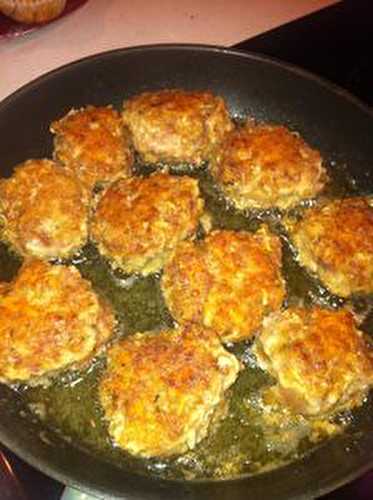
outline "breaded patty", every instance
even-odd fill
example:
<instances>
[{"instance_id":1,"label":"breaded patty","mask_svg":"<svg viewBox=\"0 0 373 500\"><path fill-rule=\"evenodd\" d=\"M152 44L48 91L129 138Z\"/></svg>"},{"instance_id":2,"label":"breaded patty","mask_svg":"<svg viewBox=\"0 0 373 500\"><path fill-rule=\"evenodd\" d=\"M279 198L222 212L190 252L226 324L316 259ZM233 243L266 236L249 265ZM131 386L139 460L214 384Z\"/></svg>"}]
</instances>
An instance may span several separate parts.
<instances>
[{"instance_id":1,"label":"breaded patty","mask_svg":"<svg viewBox=\"0 0 373 500\"><path fill-rule=\"evenodd\" d=\"M212 150L219 144L226 133L233 127L225 103L221 97L214 96L211 92L200 92L171 89L154 92L148 92L135 96L124 102L123 121L131 131L135 149L140 155L143 161L149 163L163 162L170 163L189 163L197 167L210 158Z\"/></svg>"},{"instance_id":2,"label":"breaded patty","mask_svg":"<svg viewBox=\"0 0 373 500\"><path fill-rule=\"evenodd\" d=\"M32 256L48 259L60 257L69 257L85 244L88 236L88 196L85 190L73 176L50 160L42 159L40 160L29 160L17 166L12 176L8 179L0 179L0 234L2 239L8 241L19 254Z\"/></svg>"},{"instance_id":3,"label":"breaded patty","mask_svg":"<svg viewBox=\"0 0 373 500\"><path fill-rule=\"evenodd\" d=\"M109 432L115 444L135 455L146 457L180 454L192 448L206 436L212 420L222 415L225 392L235 381L240 368L239 363L235 357L223 348L218 337L213 331L196 325L189 324L177 329L154 332L138 333L120 342L109 350L107 367L99 387L99 396L108 425Z\"/></svg>"},{"instance_id":4,"label":"breaded patty","mask_svg":"<svg viewBox=\"0 0 373 500\"><path fill-rule=\"evenodd\" d=\"M182 243L177 247L170 262L165 267L161 284L166 303L175 319L180 322L193 321L214 329L226 341L237 341L251 337L260 327L265 316L281 307L285 293L284 284L281 274L281 244L279 238L269 233L267 229L262 228L255 234L222 230L213 231L203 241Z\"/></svg>"},{"instance_id":5,"label":"breaded patty","mask_svg":"<svg viewBox=\"0 0 373 500\"><path fill-rule=\"evenodd\" d=\"M33 259L25 262L12 282L0 285L0 381L5 383L24 382L39 383L62 369L82 366L86 362L100 350L113 333L115 319L108 305L95 294L89 282L82 278L76 268L50 264L41 260Z\"/></svg>"},{"instance_id":6,"label":"breaded patty","mask_svg":"<svg viewBox=\"0 0 373 500\"><path fill-rule=\"evenodd\" d=\"M85 186L92 189L96 183L102 183L111 182L120 177L130 175L133 162L133 157L128 130L124 127L119 113L111 107L100 107L89 106L77 110L73 108L67 115L52 123L50 129L52 133L56 134L54 142L55 148L54 153L55 159L62 163L65 168L74 173Z\"/></svg>"},{"instance_id":7,"label":"breaded patty","mask_svg":"<svg viewBox=\"0 0 373 500\"><path fill-rule=\"evenodd\" d=\"M306 211L303 219L297 223L288 225L289 232L297 249L300 263L318 275L321 281L334 293L344 297L354 293L373 293L373 209L365 198L346 198L342 200L328 201L319 206L314 207Z\"/></svg>"},{"instance_id":8,"label":"breaded patty","mask_svg":"<svg viewBox=\"0 0 373 500\"><path fill-rule=\"evenodd\" d=\"M362 334L358 329L350 312L343 310L334 311L318 308L311 309L291 308L283 312L272 315L264 321L264 328L254 343L254 350L259 364L263 369L268 370L278 382L272 394L279 403L288 406L295 412L311 416L329 415L344 409L349 409L361 403L373 382L373 362L372 353L365 344Z\"/></svg>"},{"instance_id":9,"label":"breaded patty","mask_svg":"<svg viewBox=\"0 0 373 500\"><path fill-rule=\"evenodd\" d=\"M137 177L125 179L121 179L109 187L98 202L93 218L91 228L91 236L96 243L101 254L107 257L114 267L118 267L129 273L137 272L145 275L160 270L168 259L171 251L180 241L193 236L197 228L199 219L203 210L203 201L199 195L198 181L186 176L178 177L161 172L152 174L148 177Z\"/></svg>"},{"instance_id":10,"label":"breaded patty","mask_svg":"<svg viewBox=\"0 0 373 500\"><path fill-rule=\"evenodd\" d=\"M265 209L275 207L286 209L297 204L303 200L314 197L323 189L327 179L326 172L322 165L322 160L319 152L307 145L305 141L297 134L282 126L266 125L255 125L250 121L245 125L236 129L226 136L211 165L212 172L215 178L227 199L239 209L254 208Z\"/></svg>"}]
</instances>

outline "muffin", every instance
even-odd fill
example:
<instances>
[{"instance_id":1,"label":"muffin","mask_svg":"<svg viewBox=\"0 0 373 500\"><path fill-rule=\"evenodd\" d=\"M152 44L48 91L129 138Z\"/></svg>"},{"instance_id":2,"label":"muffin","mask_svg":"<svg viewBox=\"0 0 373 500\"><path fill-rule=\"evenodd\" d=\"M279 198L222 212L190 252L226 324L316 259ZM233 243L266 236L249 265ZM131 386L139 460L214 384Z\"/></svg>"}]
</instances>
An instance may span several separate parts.
<instances>
[{"instance_id":1,"label":"muffin","mask_svg":"<svg viewBox=\"0 0 373 500\"><path fill-rule=\"evenodd\" d=\"M36 23L43 23L51 20L59 16L65 8L66 0L0 0L0 12L19 22L31 24Z\"/></svg>"}]
</instances>

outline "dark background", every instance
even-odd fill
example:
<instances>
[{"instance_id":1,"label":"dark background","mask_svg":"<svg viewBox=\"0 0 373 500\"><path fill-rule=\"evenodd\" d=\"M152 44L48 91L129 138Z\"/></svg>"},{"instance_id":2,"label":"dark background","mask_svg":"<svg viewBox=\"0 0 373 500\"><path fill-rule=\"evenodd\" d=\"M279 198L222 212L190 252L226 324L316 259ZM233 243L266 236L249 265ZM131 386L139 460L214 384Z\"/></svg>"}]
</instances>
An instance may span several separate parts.
<instances>
[{"instance_id":1,"label":"dark background","mask_svg":"<svg viewBox=\"0 0 373 500\"><path fill-rule=\"evenodd\" d=\"M238 44L234 47L243 50L259 52L297 65L326 78L351 92L371 106L373 105L373 0L345 0L335 5Z\"/></svg>"},{"instance_id":2,"label":"dark background","mask_svg":"<svg viewBox=\"0 0 373 500\"><path fill-rule=\"evenodd\" d=\"M297 65L328 79L346 89L370 106L373 106L373 0L345 0L333 6L295 21L236 45L235 48L265 54ZM5 455L18 480L18 496L8 496L4 490L0 490L0 500L11 500L21 498L25 500L58 500L63 490L63 486L33 469L0 445L0 449ZM350 484L334 492L323 497L323 500L373 500L373 471ZM0 462L0 483L7 466Z\"/></svg>"}]
</instances>

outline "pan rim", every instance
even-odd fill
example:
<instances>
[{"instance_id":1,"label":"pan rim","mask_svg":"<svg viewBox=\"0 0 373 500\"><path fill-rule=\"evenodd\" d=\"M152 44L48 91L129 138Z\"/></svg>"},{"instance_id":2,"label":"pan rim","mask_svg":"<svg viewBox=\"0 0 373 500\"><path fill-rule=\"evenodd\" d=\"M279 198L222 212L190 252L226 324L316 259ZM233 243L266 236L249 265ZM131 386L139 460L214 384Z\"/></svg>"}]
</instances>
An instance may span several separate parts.
<instances>
[{"instance_id":1,"label":"pan rim","mask_svg":"<svg viewBox=\"0 0 373 500\"><path fill-rule=\"evenodd\" d=\"M81 490L94 496L101 494L105 495L105 500L121 498L115 495L122 494L123 496L123 491L116 488L108 495L107 491L98 486L93 487L89 482L83 479L79 478L77 474L72 475L61 472L54 467L49 465L48 461L42 458L13 442L0 427L0 442L27 463L36 469L66 486ZM218 485L228 485L240 483L247 483L260 478L263 482L267 476L271 477L273 473L290 466L296 467L300 467L321 447L317 447L309 453L298 460L286 463L275 469L266 471L253 475L243 475L243 477L219 479L190 479L192 480L158 478L154 476L147 477L134 472L130 472L131 476L144 483L163 484L167 487L172 485L181 487L187 484L191 487ZM315 486L313 490L299 494L287 496L287 500L306 500L325 495L351 482L372 469L373 465L373 455L371 460L358 468L349 472L339 479L330 480L327 484L320 486ZM83 455L90 457L89 451L79 447L74 447L77 452ZM119 470L121 469L114 464L109 464L112 465ZM132 496L128 496L128 500L131 500ZM101 462L108 464L105 460Z\"/></svg>"},{"instance_id":2,"label":"pan rim","mask_svg":"<svg viewBox=\"0 0 373 500\"><path fill-rule=\"evenodd\" d=\"M117 48L93 54L74 60L40 75L20 87L0 101L0 112L9 105L17 98L24 93L39 85L40 81L44 82L58 74L79 65L90 63L95 60L100 60L104 57L110 57L117 54L149 51L178 50L195 50L216 53L220 53L246 59L259 61L271 64L288 70L302 77L313 81L335 93L347 99L366 113L373 119L373 109L366 104L347 90L327 79L291 63L258 52L248 51L216 45L194 44L181 43L179 44L169 43L159 44L140 45L128 47Z\"/></svg>"},{"instance_id":3,"label":"pan rim","mask_svg":"<svg viewBox=\"0 0 373 500\"><path fill-rule=\"evenodd\" d=\"M90 55L68 63L41 75L27 83L5 98L0 103L0 114L25 94L38 87L41 82L46 82L75 67L92 63L107 57L129 53L158 51L190 51L207 52L217 54L222 54L252 61L259 61L288 70L290 72L315 83L347 100L373 119L373 109L344 89L324 78L316 75L295 65L255 52L250 52L213 45L191 44L154 44L119 48ZM34 453L15 443L15 441L0 428L0 439L2 443L42 472L66 484L79 488L83 487L86 491L97 495L106 493L98 487L94 488L85 480L78 479L78 474L72 476L64 473L49 465L47 460L39 457ZM315 485L314 491L287 498L301 499L316 495L323 495L351 481L372 468L373 464L373 455L370 461L338 479L332 479L326 484L319 487ZM255 476L244 476L234 479L213 480L205 479L186 481L190 486L214 483L216 485L251 481L249 480L261 476L263 480L266 475L273 473L273 471L267 471ZM154 477L147 478L135 473L130 475L138 477L140 481L185 485L185 480L175 480L161 479ZM89 455L88 451L81 448L75 447L80 453ZM291 462L294 466L302 464L304 458L296 462ZM284 464L280 469L290 464Z\"/></svg>"},{"instance_id":4,"label":"pan rim","mask_svg":"<svg viewBox=\"0 0 373 500\"><path fill-rule=\"evenodd\" d=\"M112 492L108 495L107 491L100 486L93 486L90 482L80 478L77 474L72 475L60 471L53 466L49 465L48 461L14 442L0 427L0 442L27 463L44 474L58 481L64 485L77 489L95 496L99 494L105 495L105 500L123 498L127 498L127 492L124 497L117 497L118 494L123 495L123 490L116 487L113 488ZM161 485L178 487L182 487L186 484L191 487L216 486L222 485L227 486L234 484L243 483L247 484L248 491L250 487L248 482L258 480L265 481L266 477L272 478L274 472L278 472L290 466L295 468L301 467L322 445L296 461L286 463L275 469L266 471L253 475L243 475L243 477L219 479L193 479L189 480L177 479L168 479L151 476L147 477L134 472L130 472L131 477L136 479L150 486L155 485ZM372 469L373 465L373 455L372 459L349 473L338 479L333 479L328 481L322 486L315 486L312 490L301 494L296 494L286 497L287 500L307 500L319 497L327 494L351 482ZM88 450L80 447L73 447L79 454L91 457ZM118 470L121 469L114 464L110 464ZM130 493L128 500L133 498ZM101 462L108 464L105 460ZM140 498L136 496L136 500ZM191 498L195 500L195 496Z\"/></svg>"}]
</instances>

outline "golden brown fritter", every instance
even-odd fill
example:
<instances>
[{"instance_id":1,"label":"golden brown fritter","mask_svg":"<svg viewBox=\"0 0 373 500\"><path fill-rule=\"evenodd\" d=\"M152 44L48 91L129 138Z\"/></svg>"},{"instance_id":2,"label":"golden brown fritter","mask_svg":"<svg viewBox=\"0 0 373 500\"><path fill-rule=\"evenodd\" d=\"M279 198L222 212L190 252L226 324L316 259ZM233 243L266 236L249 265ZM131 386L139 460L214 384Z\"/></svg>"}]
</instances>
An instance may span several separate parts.
<instances>
[{"instance_id":1,"label":"golden brown fritter","mask_svg":"<svg viewBox=\"0 0 373 500\"><path fill-rule=\"evenodd\" d=\"M281 244L279 239L263 228L255 234L220 230L211 232L204 241L182 243L176 249L172 258L165 268L161 283L166 303L175 319L180 322L193 321L212 328L226 341L238 341L253 336L260 327L265 316L281 307L285 295L284 283L280 273L281 261Z\"/></svg>"},{"instance_id":2,"label":"golden brown fritter","mask_svg":"<svg viewBox=\"0 0 373 500\"><path fill-rule=\"evenodd\" d=\"M373 358L364 341L362 334L358 329L350 312L343 310L334 311L318 308L311 309L291 308L286 311L269 316L264 322L264 328L254 343L254 350L260 366L271 373L277 381L277 385L271 394L280 404L284 404L296 412L311 416L329 415L344 409L349 409L361 403L373 382Z\"/></svg>"},{"instance_id":3,"label":"golden brown fritter","mask_svg":"<svg viewBox=\"0 0 373 500\"><path fill-rule=\"evenodd\" d=\"M111 107L100 107L88 106L78 110L72 109L67 115L52 123L50 129L52 133L56 134L54 142L55 147L54 156L65 168L74 173L85 186L92 189L96 183L104 183L111 182L122 176L130 176L133 158L128 130L124 128L119 113Z\"/></svg>"},{"instance_id":4,"label":"golden brown fritter","mask_svg":"<svg viewBox=\"0 0 373 500\"><path fill-rule=\"evenodd\" d=\"M146 457L180 454L192 448L207 435L210 423L223 413L223 407L225 392L235 381L240 368L239 363L235 357L223 348L217 335L211 330L190 324L177 329L154 332L138 333L121 341L109 350L107 368L99 387L99 395L108 425L109 432L115 444L134 454Z\"/></svg>"},{"instance_id":5,"label":"golden brown fritter","mask_svg":"<svg viewBox=\"0 0 373 500\"><path fill-rule=\"evenodd\" d=\"M240 209L255 208L265 209L275 207L286 209L297 204L303 200L315 197L323 188L327 180L326 172L322 165L322 161L319 151L311 149L299 135L290 131L286 127L270 125L255 125L251 122L247 122L245 126L236 129L226 136L215 156L211 166L212 172L215 178L227 199Z\"/></svg>"},{"instance_id":6,"label":"golden brown fritter","mask_svg":"<svg viewBox=\"0 0 373 500\"><path fill-rule=\"evenodd\" d=\"M145 275L160 270L167 260L174 247L181 241L194 235L203 209L203 201L199 196L198 181L186 176L178 177L160 172L147 177L141 177L121 179L109 187L98 202L91 226L91 236L96 243L101 254L107 257L114 267L119 267L128 273L137 272Z\"/></svg>"},{"instance_id":7,"label":"golden brown fritter","mask_svg":"<svg viewBox=\"0 0 373 500\"><path fill-rule=\"evenodd\" d=\"M86 192L74 177L51 161L43 160L29 160L17 166L12 176L8 179L0 179L0 210L1 238L7 241L22 255L48 259L60 257L69 257L85 244L88 237L88 197Z\"/></svg>"},{"instance_id":8,"label":"golden brown fritter","mask_svg":"<svg viewBox=\"0 0 373 500\"><path fill-rule=\"evenodd\" d=\"M344 297L354 293L373 293L373 209L364 198L347 198L342 200L328 201L319 206L314 207L306 211L303 219L296 223L287 225L294 244L297 248L300 263L318 275L321 281L334 293Z\"/></svg>"},{"instance_id":9,"label":"golden brown fritter","mask_svg":"<svg viewBox=\"0 0 373 500\"><path fill-rule=\"evenodd\" d=\"M115 320L110 308L93 291L90 283L82 278L76 268L51 264L35 259L25 262L13 281L0 287L0 381L6 383L22 382L41 383L61 369L80 367L100 351L112 334L115 324Z\"/></svg>"},{"instance_id":10,"label":"golden brown fritter","mask_svg":"<svg viewBox=\"0 0 373 500\"><path fill-rule=\"evenodd\" d=\"M163 162L170 163L189 163L197 167L210 158L212 150L219 144L224 136L233 127L225 104L222 98L214 96L211 92L186 91L178 89L169 89L156 92L148 92L135 96L124 102L123 121L131 131L135 149L140 155L143 161L149 163Z\"/></svg>"}]
</instances>

